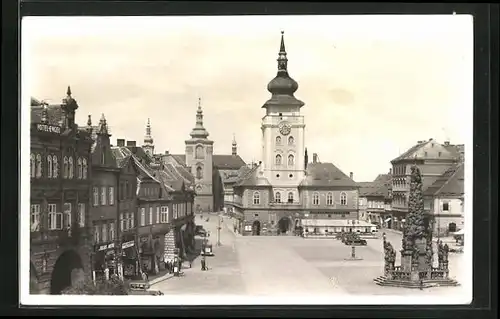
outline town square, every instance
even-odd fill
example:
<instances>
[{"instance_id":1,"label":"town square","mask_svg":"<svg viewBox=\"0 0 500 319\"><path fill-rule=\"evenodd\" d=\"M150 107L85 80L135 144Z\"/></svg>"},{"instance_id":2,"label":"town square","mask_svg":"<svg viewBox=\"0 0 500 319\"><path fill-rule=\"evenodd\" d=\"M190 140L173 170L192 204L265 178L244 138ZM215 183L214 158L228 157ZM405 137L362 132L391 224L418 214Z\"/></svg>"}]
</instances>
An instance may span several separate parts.
<instances>
[{"instance_id":1,"label":"town square","mask_svg":"<svg viewBox=\"0 0 500 319\"><path fill-rule=\"evenodd\" d=\"M421 51L416 56L411 45L386 36L390 27L378 26L371 36L364 30L334 36L336 43L326 45L319 34L314 41L291 20L281 19L280 28L268 29L274 22L263 18L254 35L252 19L232 20L239 32L220 26L210 26L199 20L150 20L143 24L71 23L65 29L46 23L54 36L32 27L32 37L27 36L31 82L26 91L30 147L23 154L30 164L23 168L30 186L29 207L29 252L25 250L30 295L145 295L163 298L182 295L289 296L308 294L335 296L439 296L467 294L471 277L468 241L471 213L466 181L470 155L466 139L466 83L461 74L468 71L449 62L440 72L458 72L443 90L435 88L438 77L434 60L450 61L446 52L463 48L456 20L430 35L418 28L407 27ZM145 30L159 30L158 24L167 30L164 44ZM59 41L71 28L80 34L82 41ZM455 41L438 47L439 35ZM127 29L137 45L122 37ZM408 63L418 55L422 63ZM398 73L403 65L413 71ZM386 61L374 64L375 55ZM431 55L425 45L437 48ZM181 33L171 31L176 22ZM332 53L332 67L325 52Z\"/></svg>"}]
</instances>

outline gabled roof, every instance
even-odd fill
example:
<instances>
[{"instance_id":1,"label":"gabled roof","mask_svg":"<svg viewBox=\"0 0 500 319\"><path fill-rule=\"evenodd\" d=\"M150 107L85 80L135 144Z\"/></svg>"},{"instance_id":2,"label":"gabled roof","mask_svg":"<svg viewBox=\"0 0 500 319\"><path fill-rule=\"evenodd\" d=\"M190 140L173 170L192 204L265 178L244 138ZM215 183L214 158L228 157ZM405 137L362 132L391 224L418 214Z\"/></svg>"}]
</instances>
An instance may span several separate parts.
<instances>
[{"instance_id":1,"label":"gabled roof","mask_svg":"<svg viewBox=\"0 0 500 319\"><path fill-rule=\"evenodd\" d=\"M358 187L358 184L350 178L332 163L309 163L307 166L307 177L303 180L299 186L304 187L340 187Z\"/></svg>"},{"instance_id":2,"label":"gabled roof","mask_svg":"<svg viewBox=\"0 0 500 319\"><path fill-rule=\"evenodd\" d=\"M239 155L213 155L213 166L219 169L238 169L242 167L247 165Z\"/></svg>"},{"instance_id":3,"label":"gabled roof","mask_svg":"<svg viewBox=\"0 0 500 319\"><path fill-rule=\"evenodd\" d=\"M214 154L212 157L213 166L219 169L233 169L235 170L241 167L247 165L239 155L218 155ZM186 156L183 154L170 154L180 165L186 166Z\"/></svg>"},{"instance_id":4,"label":"gabled roof","mask_svg":"<svg viewBox=\"0 0 500 319\"><path fill-rule=\"evenodd\" d=\"M444 173L431 185L424 191L424 195L429 196L462 196L464 193L464 165L462 162L451 167Z\"/></svg>"},{"instance_id":5,"label":"gabled roof","mask_svg":"<svg viewBox=\"0 0 500 319\"><path fill-rule=\"evenodd\" d=\"M260 165L257 165L248 171L242 171L242 175L238 182L233 186L236 187L250 187L254 186L261 187L271 187L271 185L267 179L262 175L260 175L259 170Z\"/></svg>"},{"instance_id":6,"label":"gabled roof","mask_svg":"<svg viewBox=\"0 0 500 319\"><path fill-rule=\"evenodd\" d=\"M132 154L131 153L126 147L111 147L111 150L116 161L118 167L121 168L125 167Z\"/></svg>"},{"instance_id":7,"label":"gabled roof","mask_svg":"<svg viewBox=\"0 0 500 319\"><path fill-rule=\"evenodd\" d=\"M420 141L405 152L391 161L393 163L404 160L426 159L449 160L457 160L459 157L459 153L456 148L454 150L453 148L439 143L432 139L425 141Z\"/></svg>"}]
</instances>

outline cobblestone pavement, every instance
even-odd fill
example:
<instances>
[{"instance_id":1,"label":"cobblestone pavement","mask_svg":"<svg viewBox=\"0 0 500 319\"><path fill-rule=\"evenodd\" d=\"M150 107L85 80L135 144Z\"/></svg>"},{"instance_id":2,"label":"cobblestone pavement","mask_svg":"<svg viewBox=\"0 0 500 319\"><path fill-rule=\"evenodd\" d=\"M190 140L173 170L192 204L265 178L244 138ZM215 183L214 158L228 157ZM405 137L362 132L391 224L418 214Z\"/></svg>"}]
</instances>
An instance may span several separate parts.
<instances>
[{"instance_id":1,"label":"cobblestone pavement","mask_svg":"<svg viewBox=\"0 0 500 319\"><path fill-rule=\"evenodd\" d=\"M197 217L196 223L202 225L211 233L210 240L213 245L215 257L206 257L210 271L201 271L200 258L196 259L192 269L185 269L185 277L175 277L156 284L151 288L160 290L167 294L195 294L270 295L293 295L309 293L320 294L405 295L437 295L461 293L462 287L448 287L427 289L422 291L418 290L376 286L372 280L383 274L383 255L382 238L367 240L369 245L356 248L356 255L363 260L351 261L345 259L350 257L351 248L334 239L305 239L293 236L237 236L230 229L232 221L225 217L221 231L221 246L217 247L217 217L211 214L209 223ZM450 276L455 278L460 282L463 277L463 254L450 254ZM385 237L391 242L398 253L401 247L401 234L388 232Z\"/></svg>"}]
</instances>

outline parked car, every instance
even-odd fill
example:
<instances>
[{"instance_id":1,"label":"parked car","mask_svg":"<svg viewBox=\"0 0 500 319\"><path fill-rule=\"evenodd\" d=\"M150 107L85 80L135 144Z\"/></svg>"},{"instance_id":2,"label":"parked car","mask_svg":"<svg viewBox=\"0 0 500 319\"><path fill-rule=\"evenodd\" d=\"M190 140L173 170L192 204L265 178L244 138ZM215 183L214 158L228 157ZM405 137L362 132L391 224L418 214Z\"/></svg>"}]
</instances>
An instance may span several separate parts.
<instances>
[{"instance_id":1,"label":"parked car","mask_svg":"<svg viewBox=\"0 0 500 319\"><path fill-rule=\"evenodd\" d=\"M205 236L207 233L205 229L204 230L203 226L197 225L195 228L195 235L201 236Z\"/></svg>"},{"instance_id":2,"label":"parked car","mask_svg":"<svg viewBox=\"0 0 500 319\"><path fill-rule=\"evenodd\" d=\"M367 241L363 239L359 238L354 238L350 239L346 239L348 240L344 241L344 244L349 245L358 245L363 246L367 245Z\"/></svg>"},{"instance_id":3,"label":"parked car","mask_svg":"<svg viewBox=\"0 0 500 319\"><path fill-rule=\"evenodd\" d=\"M164 295L164 293L159 290L152 290L136 289L130 291L130 295L154 295L152 296Z\"/></svg>"}]
</instances>

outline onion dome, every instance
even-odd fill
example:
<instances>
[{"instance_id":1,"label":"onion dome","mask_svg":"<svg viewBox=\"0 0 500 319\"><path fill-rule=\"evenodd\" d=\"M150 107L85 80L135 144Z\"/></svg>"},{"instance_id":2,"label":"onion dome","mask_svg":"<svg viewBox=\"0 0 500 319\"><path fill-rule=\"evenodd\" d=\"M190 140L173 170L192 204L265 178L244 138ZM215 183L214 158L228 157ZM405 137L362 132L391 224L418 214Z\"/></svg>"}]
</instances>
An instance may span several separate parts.
<instances>
[{"instance_id":1,"label":"onion dome","mask_svg":"<svg viewBox=\"0 0 500 319\"><path fill-rule=\"evenodd\" d=\"M268 91L274 94L282 94L293 95L298 88L298 83L289 76L287 69L287 64L288 60L284 42L284 31L282 31L281 41L279 55L277 60L278 64L278 71L277 75L274 79L269 82L268 87Z\"/></svg>"}]
</instances>

